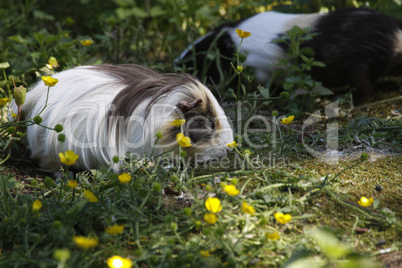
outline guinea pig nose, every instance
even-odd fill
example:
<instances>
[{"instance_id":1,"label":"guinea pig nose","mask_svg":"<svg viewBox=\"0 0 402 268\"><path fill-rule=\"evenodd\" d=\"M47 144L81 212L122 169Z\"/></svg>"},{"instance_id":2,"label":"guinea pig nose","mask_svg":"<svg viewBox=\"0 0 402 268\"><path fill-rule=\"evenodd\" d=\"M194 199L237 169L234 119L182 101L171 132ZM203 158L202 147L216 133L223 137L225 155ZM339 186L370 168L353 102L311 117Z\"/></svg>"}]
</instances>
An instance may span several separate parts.
<instances>
[{"instance_id":1,"label":"guinea pig nose","mask_svg":"<svg viewBox=\"0 0 402 268\"><path fill-rule=\"evenodd\" d=\"M227 154L229 154L233 149L234 148L226 148Z\"/></svg>"}]
</instances>

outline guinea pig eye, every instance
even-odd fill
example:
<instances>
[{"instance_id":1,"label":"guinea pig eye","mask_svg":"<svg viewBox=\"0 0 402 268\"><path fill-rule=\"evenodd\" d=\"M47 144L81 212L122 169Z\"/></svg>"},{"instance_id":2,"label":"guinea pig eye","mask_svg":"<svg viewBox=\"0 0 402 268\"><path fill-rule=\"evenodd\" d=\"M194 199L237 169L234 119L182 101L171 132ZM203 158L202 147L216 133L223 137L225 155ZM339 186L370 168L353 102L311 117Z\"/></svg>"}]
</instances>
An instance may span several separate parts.
<instances>
[{"instance_id":1,"label":"guinea pig eye","mask_svg":"<svg viewBox=\"0 0 402 268\"><path fill-rule=\"evenodd\" d=\"M211 129L215 129L215 125L214 122L210 121L209 120L209 124Z\"/></svg>"}]
</instances>

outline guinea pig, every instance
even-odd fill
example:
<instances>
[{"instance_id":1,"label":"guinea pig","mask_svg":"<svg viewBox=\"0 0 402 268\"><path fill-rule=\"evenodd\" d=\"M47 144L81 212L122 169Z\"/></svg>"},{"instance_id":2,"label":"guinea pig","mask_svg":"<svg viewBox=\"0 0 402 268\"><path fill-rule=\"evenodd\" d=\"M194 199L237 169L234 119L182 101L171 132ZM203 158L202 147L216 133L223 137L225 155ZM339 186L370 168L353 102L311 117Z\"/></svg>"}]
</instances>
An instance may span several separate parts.
<instances>
[{"instance_id":1,"label":"guinea pig","mask_svg":"<svg viewBox=\"0 0 402 268\"><path fill-rule=\"evenodd\" d=\"M53 75L59 81L54 87L50 87L47 106L40 114L46 103L48 87L41 80L27 94L25 103L22 108L26 118L32 118L39 114L43 119L41 124L50 127L62 124L64 128L65 142L60 143L56 132L34 124L27 127L26 144L31 151L31 157L39 161L39 166L45 171L54 173L60 170L61 163L58 154L70 150L80 156L71 168L78 170L92 169L111 164L113 156L125 157L129 154L133 154L137 157L150 157L153 151L153 157L172 149L176 155L179 151L176 136L182 130L191 140L192 147L183 147L191 161L203 162L214 158L225 157L230 150L226 145L233 141L233 133L227 117L218 102L209 90L197 80L188 75L180 74L162 74L144 67L133 65L97 65L76 67ZM177 119L186 119L185 124L180 127L170 124ZM156 135L159 131L163 136L155 146ZM16 113L17 108L14 102L12 109Z\"/></svg>"},{"instance_id":2,"label":"guinea pig","mask_svg":"<svg viewBox=\"0 0 402 268\"><path fill-rule=\"evenodd\" d=\"M270 43L275 39L283 35L294 26L302 28L312 27L312 31L319 34L312 39L303 43L301 47L311 47L315 52L315 60L325 63L326 67L312 67L311 74L314 80L323 82L323 86L330 88L349 86L357 90L353 93L355 99L359 101L373 94L373 85L386 75L397 69L401 76L402 62L402 22L397 19L373 10L362 8L347 8L323 14L284 14L271 11L258 14L246 19L235 22L225 23L203 37L194 42L194 45L185 50L177 60L189 68L195 67L196 74L200 77L204 74L215 83L219 83L222 76L216 57L214 62L208 62L204 52L208 51L215 44L220 54L219 65L225 74L234 74L230 62L238 48L241 40L234 30L238 28L251 32L251 36L242 42L240 53L246 55L245 66L254 68L256 82L265 86L277 68L276 64L285 58L288 47L283 43Z\"/></svg>"}]
</instances>

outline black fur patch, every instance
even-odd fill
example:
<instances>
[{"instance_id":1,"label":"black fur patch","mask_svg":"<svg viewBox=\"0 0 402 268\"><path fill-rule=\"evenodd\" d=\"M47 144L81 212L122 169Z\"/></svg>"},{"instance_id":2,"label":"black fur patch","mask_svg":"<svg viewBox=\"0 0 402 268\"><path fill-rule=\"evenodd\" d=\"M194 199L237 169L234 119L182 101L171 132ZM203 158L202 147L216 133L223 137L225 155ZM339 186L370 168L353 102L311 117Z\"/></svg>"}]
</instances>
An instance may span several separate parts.
<instances>
[{"instance_id":1,"label":"black fur patch","mask_svg":"<svg viewBox=\"0 0 402 268\"><path fill-rule=\"evenodd\" d=\"M207 78L207 83L213 82L218 84L221 80L221 75L227 76L230 72L233 73L230 63L233 62L234 54L236 50L233 40L230 36L224 29L227 28L234 28L244 20L242 20L235 22L230 22L222 24L211 32L200 41L194 45L193 49L189 49L182 57L180 64L186 67L187 70L194 73L198 79L202 79L206 74ZM210 58L206 53L211 50L211 55L215 55L217 50L220 56L217 58ZM224 73L220 74L220 69ZM194 52L195 57L192 56Z\"/></svg>"},{"instance_id":2,"label":"black fur patch","mask_svg":"<svg viewBox=\"0 0 402 268\"><path fill-rule=\"evenodd\" d=\"M373 10L360 8L349 8L328 13L318 19L314 25L314 32L320 33L316 37L303 43L301 47L311 47L315 52L315 59L326 64L325 68L314 67L310 73L315 80L323 82L323 86L332 87L350 86L357 89L353 94L355 100L359 101L371 95L373 86L379 79L391 71L395 67L402 62L401 55L394 55L395 37L397 30L402 29L402 23L398 20L394 18Z\"/></svg>"}]
</instances>

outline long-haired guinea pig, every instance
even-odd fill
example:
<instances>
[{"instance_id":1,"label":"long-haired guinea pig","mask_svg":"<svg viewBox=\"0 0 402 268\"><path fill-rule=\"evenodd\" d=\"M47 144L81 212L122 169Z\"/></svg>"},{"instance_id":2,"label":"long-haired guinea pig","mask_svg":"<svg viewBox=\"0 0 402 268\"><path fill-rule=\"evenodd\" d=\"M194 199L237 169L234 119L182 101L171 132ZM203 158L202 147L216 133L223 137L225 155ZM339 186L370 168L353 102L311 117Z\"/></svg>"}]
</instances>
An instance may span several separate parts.
<instances>
[{"instance_id":1,"label":"long-haired guinea pig","mask_svg":"<svg viewBox=\"0 0 402 268\"><path fill-rule=\"evenodd\" d=\"M228 23L222 25L198 40L189 48L182 53L177 61L189 68L195 67L196 74L201 76L205 73L214 83L218 83L221 79L222 70L228 74L234 74L229 61L239 46L241 40L234 30L238 28L251 32L251 36L242 42L240 53L246 55L245 66L254 68L256 82L264 85L268 82L275 70L275 64L284 59L288 47L282 43L271 43L271 41L283 35L294 26L302 28L312 27L312 31L319 33L316 37L302 44L302 47L311 47L315 52L315 60L320 61L326 64L325 68L313 67L311 71L312 77L327 87L336 87L349 86L356 89L354 97L361 100L373 93L373 85L381 78L393 70L397 70L402 76L402 22L394 18L373 10L360 8L347 8L325 14L284 14L272 11L261 13L240 21ZM208 51L212 45L216 46L222 56L217 63L216 58L211 64L203 52ZM219 63L221 69L217 68Z\"/></svg>"},{"instance_id":2,"label":"long-haired guinea pig","mask_svg":"<svg viewBox=\"0 0 402 268\"><path fill-rule=\"evenodd\" d=\"M78 67L52 75L59 81L56 85L50 88L47 106L41 114L43 125L51 127L62 124L66 138L64 143L58 142L58 133L36 125L27 126L26 144L31 151L31 157L38 160L41 168L49 172L57 172L60 168L59 152L71 150L80 156L72 168L79 170L90 169L110 164L114 156L124 157L129 153L134 154L138 157L150 156L154 147L153 157L177 147L176 135L183 129L185 135L190 137L192 146L182 148L193 161L203 161L226 156L230 149L225 145L233 141L233 132L223 110L208 88L189 75L171 74L162 74L141 66L131 65L101 65ZM22 108L26 118L32 118L39 114L45 105L48 87L41 81L26 95L26 101ZM169 123L177 119L186 119L185 124L180 128ZM154 148L158 131L163 135ZM17 108L14 104L12 109L16 112Z\"/></svg>"}]
</instances>

